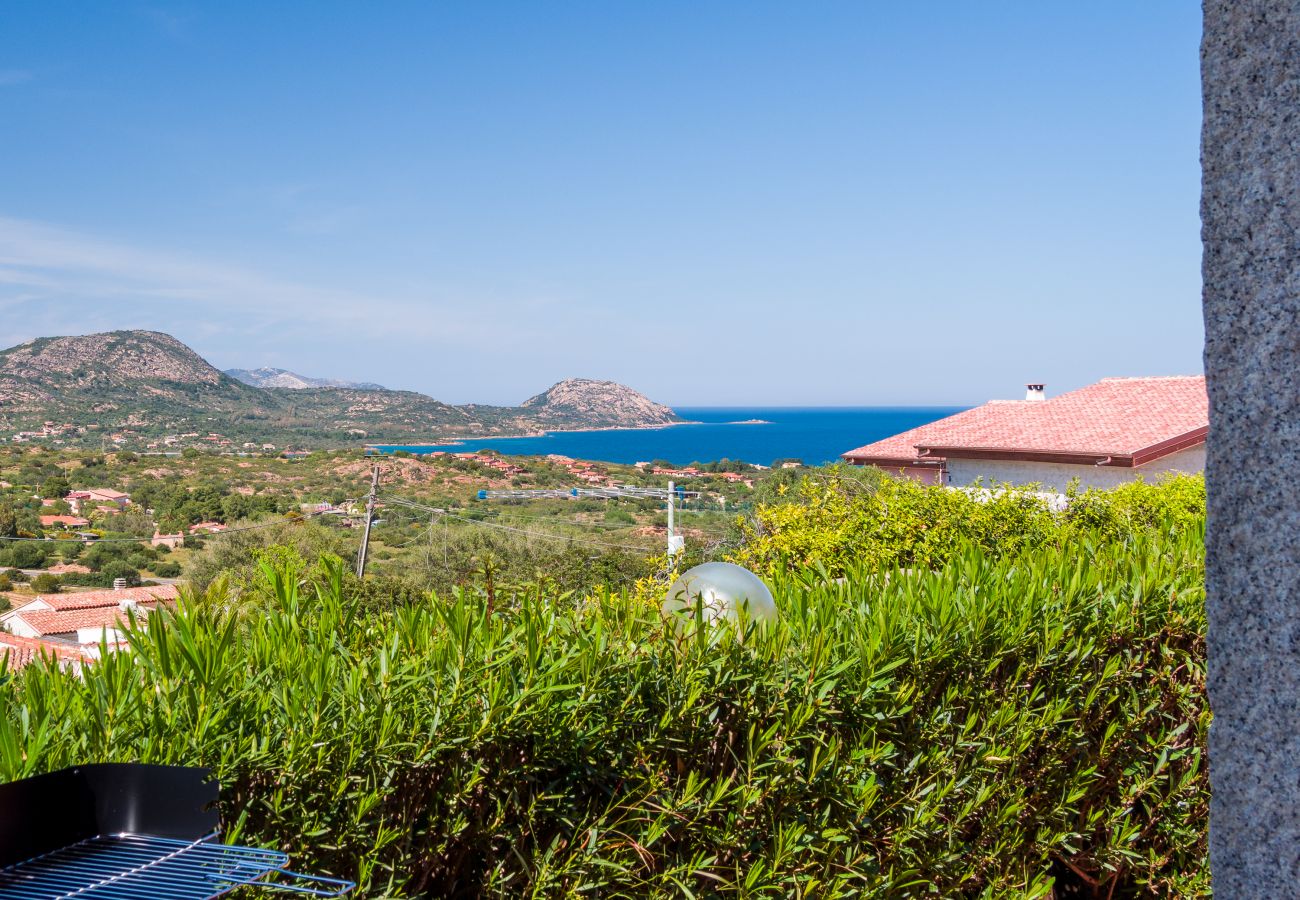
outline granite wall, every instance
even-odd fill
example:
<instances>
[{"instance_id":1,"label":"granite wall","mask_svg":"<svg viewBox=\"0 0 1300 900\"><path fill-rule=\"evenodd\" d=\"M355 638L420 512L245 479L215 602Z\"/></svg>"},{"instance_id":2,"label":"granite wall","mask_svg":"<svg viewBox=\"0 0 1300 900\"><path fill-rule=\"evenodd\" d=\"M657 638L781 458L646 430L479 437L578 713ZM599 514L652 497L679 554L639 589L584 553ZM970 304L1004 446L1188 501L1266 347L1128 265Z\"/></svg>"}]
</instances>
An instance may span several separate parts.
<instances>
[{"instance_id":1,"label":"granite wall","mask_svg":"<svg viewBox=\"0 0 1300 900\"><path fill-rule=\"evenodd\" d=\"M1210 738L1212 801L1210 840L1215 895L1226 899L1300 897L1300 326L1300 3L1295 0L1205 0L1202 60L1204 122L1202 135L1205 355L1211 426L1208 444L1209 529L1208 533L1209 691L1214 717Z\"/></svg>"}]
</instances>

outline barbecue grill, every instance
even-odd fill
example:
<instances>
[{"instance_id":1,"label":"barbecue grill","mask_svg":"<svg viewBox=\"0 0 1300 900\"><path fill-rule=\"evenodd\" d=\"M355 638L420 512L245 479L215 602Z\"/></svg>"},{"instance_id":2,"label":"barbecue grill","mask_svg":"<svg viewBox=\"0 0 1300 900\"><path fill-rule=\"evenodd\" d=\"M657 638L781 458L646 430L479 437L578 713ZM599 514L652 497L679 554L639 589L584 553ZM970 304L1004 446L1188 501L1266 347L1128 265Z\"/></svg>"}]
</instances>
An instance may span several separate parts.
<instances>
[{"instance_id":1,"label":"barbecue grill","mask_svg":"<svg viewBox=\"0 0 1300 900\"><path fill-rule=\"evenodd\" d=\"M287 855L276 851L219 843L216 804L218 788L206 769L136 764L96 764L76 767L0 785L0 900L147 900L209 900L250 884L319 897L340 897L355 886L350 882L289 871Z\"/></svg>"}]
</instances>

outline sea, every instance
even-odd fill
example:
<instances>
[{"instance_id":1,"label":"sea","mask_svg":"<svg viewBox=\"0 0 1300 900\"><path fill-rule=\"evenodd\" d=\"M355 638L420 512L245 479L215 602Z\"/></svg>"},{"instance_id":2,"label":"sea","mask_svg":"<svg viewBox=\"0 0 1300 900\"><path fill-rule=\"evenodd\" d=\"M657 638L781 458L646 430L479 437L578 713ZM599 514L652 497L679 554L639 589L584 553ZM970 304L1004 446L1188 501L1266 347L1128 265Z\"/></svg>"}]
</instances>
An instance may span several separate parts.
<instances>
[{"instance_id":1,"label":"sea","mask_svg":"<svg viewBox=\"0 0 1300 900\"><path fill-rule=\"evenodd\" d=\"M660 428L554 432L538 437L476 439L436 445L379 445L374 448L382 452L405 451L421 455L439 450L462 452L490 449L509 455L538 455L557 454L575 458L629 464L641 461L666 460L677 466L728 459L770 466L774 461L794 459L812 465L833 461L847 451L961 411L963 407L692 407L675 409L678 414L692 423Z\"/></svg>"}]
</instances>

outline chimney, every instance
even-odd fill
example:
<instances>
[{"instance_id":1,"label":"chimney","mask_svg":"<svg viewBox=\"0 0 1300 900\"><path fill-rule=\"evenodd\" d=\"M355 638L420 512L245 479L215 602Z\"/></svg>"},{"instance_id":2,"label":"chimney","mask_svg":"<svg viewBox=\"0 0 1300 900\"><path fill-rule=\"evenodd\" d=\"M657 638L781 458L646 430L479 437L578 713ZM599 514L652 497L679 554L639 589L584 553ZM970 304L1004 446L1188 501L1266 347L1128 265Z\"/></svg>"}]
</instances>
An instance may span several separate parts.
<instances>
[{"instance_id":1,"label":"chimney","mask_svg":"<svg viewBox=\"0 0 1300 900\"><path fill-rule=\"evenodd\" d=\"M113 591L121 591L126 589L127 585L127 578L120 577L113 580Z\"/></svg>"},{"instance_id":2,"label":"chimney","mask_svg":"<svg viewBox=\"0 0 1300 900\"><path fill-rule=\"evenodd\" d=\"M1025 400L1028 401L1038 402L1045 401L1045 384L1041 383L1030 383L1026 385L1026 391Z\"/></svg>"}]
</instances>

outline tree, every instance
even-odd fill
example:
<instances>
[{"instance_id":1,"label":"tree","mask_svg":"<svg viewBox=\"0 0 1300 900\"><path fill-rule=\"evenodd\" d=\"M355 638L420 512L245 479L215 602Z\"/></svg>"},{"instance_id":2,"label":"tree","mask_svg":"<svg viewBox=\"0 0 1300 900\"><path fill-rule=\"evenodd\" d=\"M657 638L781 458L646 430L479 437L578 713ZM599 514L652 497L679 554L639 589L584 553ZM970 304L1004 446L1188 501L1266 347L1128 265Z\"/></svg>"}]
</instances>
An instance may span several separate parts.
<instances>
[{"instance_id":1,"label":"tree","mask_svg":"<svg viewBox=\"0 0 1300 900\"><path fill-rule=\"evenodd\" d=\"M59 475L51 475L45 479L40 490L41 497L47 499L57 499L62 498L68 494L71 490L71 486L66 477Z\"/></svg>"},{"instance_id":2,"label":"tree","mask_svg":"<svg viewBox=\"0 0 1300 900\"><path fill-rule=\"evenodd\" d=\"M18 533L18 521L17 514L13 507L7 504L0 504L0 537L16 537Z\"/></svg>"},{"instance_id":3,"label":"tree","mask_svg":"<svg viewBox=\"0 0 1300 900\"><path fill-rule=\"evenodd\" d=\"M38 568L44 566L46 562L46 551L40 544L29 542L17 542L0 551L0 557L4 558L5 564L18 568Z\"/></svg>"},{"instance_id":4,"label":"tree","mask_svg":"<svg viewBox=\"0 0 1300 900\"><path fill-rule=\"evenodd\" d=\"M144 552L144 545L140 544L109 542L99 542L91 545L89 550L85 554L82 561L94 571L104 572L110 563L120 561L126 561L131 555Z\"/></svg>"},{"instance_id":5,"label":"tree","mask_svg":"<svg viewBox=\"0 0 1300 900\"><path fill-rule=\"evenodd\" d=\"M134 537L151 538L155 531L155 526L154 522L145 509L137 504L128 507L120 513L111 517L111 524L114 530L126 533Z\"/></svg>"},{"instance_id":6,"label":"tree","mask_svg":"<svg viewBox=\"0 0 1300 900\"><path fill-rule=\"evenodd\" d=\"M112 560L104 565L100 570L101 575L106 579L115 580L119 578L125 579L128 586L138 586L141 582L139 571L123 560Z\"/></svg>"}]
</instances>

